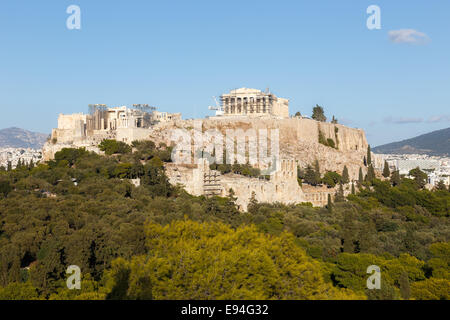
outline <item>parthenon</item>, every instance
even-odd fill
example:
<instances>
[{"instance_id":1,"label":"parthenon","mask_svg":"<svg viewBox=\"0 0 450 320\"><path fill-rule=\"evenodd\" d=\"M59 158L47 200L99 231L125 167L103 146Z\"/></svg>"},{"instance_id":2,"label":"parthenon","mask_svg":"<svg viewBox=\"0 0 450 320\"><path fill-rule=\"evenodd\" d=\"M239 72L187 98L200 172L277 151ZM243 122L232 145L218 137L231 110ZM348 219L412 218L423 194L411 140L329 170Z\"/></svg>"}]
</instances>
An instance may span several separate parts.
<instances>
[{"instance_id":1,"label":"parthenon","mask_svg":"<svg viewBox=\"0 0 450 320\"><path fill-rule=\"evenodd\" d=\"M289 118L289 99L279 98L273 94L267 91L263 92L257 89L241 88L239 89L232 90L227 94L223 94L221 97L223 116L230 116L241 115L250 116L262 116L267 115L285 118Z\"/></svg>"}]
</instances>

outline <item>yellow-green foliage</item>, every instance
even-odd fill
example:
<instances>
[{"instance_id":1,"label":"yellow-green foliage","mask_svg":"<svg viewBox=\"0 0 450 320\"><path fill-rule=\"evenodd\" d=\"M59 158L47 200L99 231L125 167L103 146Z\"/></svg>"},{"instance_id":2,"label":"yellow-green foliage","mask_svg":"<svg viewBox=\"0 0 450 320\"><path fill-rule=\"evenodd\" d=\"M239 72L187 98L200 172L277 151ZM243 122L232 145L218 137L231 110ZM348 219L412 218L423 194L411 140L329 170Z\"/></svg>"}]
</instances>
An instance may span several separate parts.
<instances>
[{"instance_id":1,"label":"yellow-green foliage","mask_svg":"<svg viewBox=\"0 0 450 320\"><path fill-rule=\"evenodd\" d=\"M25 283L11 283L4 288L0 287L0 300L38 300L39 298L38 292L36 288L32 286L31 282L27 282Z\"/></svg>"},{"instance_id":2,"label":"yellow-green foliage","mask_svg":"<svg viewBox=\"0 0 450 320\"><path fill-rule=\"evenodd\" d=\"M370 254L355 254L343 253L338 258L335 268L331 273L332 277L339 286L350 288L358 292L364 292L368 293L366 286L366 280L368 276L367 271L367 267L374 265L380 266L381 272L381 290L390 290L393 292L386 298L393 299L400 297L400 292L398 288L400 285L402 275L406 273L409 282L420 281L425 279L425 275L423 270L424 262L408 254L402 254L397 258L392 258L388 259Z\"/></svg>"},{"instance_id":3,"label":"yellow-green foliage","mask_svg":"<svg viewBox=\"0 0 450 320\"><path fill-rule=\"evenodd\" d=\"M149 251L149 255L136 257L128 262L122 259L115 261L113 268L108 274L108 285L113 293L122 292L122 295L115 295L114 298L148 298L151 294L141 292L146 288L140 284L145 283L152 288L151 295L152 299L359 299L364 297L347 290L336 289L324 281L319 263L308 257L304 251L294 243L294 237L286 232L278 236L270 236L259 233L254 226L239 227L236 231L221 223L200 223L189 221L178 221L166 226L150 223L146 228Z\"/></svg>"},{"instance_id":4,"label":"yellow-green foliage","mask_svg":"<svg viewBox=\"0 0 450 320\"><path fill-rule=\"evenodd\" d=\"M445 279L450 280L450 243L435 243L430 246L430 251L433 257L427 262L427 266L432 270L433 277Z\"/></svg>"},{"instance_id":5,"label":"yellow-green foliage","mask_svg":"<svg viewBox=\"0 0 450 320\"><path fill-rule=\"evenodd\" d=\"M429 279L422 281L413 283L411 286L412 298L419 300L450 300L450 281L446 279L429 278Z\"/></svg>"},{"instance_id":6,"label":"yellow-green foliage","mask_svg":"<svg viewBox=\"0 0 450 320\"><path fill-rule=\"evenodd\" d=\"M81 279L81 289L75 289L71 290L67 288L65 281L61 280L60 286L58 292L53 294L49 296L49 300L104 300L108 292L106 288L101 286L101 284L93 280L89 274L88 274Z\"/></svg>"}]
</instances>

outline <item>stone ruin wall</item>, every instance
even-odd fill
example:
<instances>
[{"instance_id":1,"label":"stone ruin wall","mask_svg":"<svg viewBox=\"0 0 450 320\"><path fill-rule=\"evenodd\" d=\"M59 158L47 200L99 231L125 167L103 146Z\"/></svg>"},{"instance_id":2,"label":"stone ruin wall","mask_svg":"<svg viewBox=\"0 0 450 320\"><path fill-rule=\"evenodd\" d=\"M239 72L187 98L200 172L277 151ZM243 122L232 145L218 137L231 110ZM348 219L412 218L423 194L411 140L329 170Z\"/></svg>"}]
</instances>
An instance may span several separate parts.
<instances>
[{"instance_id":1,"label":"stone ruin wall","mask_svg":"<svg viewBox=\"0 0 450 320\"><path fill-rule=\"evenodd\" d=\"M51 140L47 142L43 149L43 160L49 160L53 158L55 153L63 148L78 147L84 147L88 150L99 153L98 144L104 139L115 139L131 144L132 141L150 139L158 143L163 142L170 146L172 130L176 128L183 128L187 130L193 130L197 121L202 121L202 130L217 129L225 134L226 129L238 129L247 130L253 128L257 133L259 129L279 129L280 158L289 159L302 167L312 164L317 158L319 162L322 173L326 171L336 171L341 173L345 164L349 168L350 180L357 180L360 166L365 174L367 170L362 163L368 146L363 130L350 128L339 124L324 123L309 119L301 118L278 119L273 117L259 118L233 117L215 117L210 119L194 120L177 120L170 122L158 124L149 129L137 128L121 128L114 130L95 130L85 135L79 115L70 115L61 124L61 128L53 130ZM306 202L310 202L317 206L326 205L328 194L334 195L335 189L326 189L320 190L306 186L302 190L296 181L296 168L290 179L285 176L280 179L278 174L273 176L270 181L230 174L220 176L220 173L201 166L168 164L166 170L171 183L183 185L188 193L199 196L209 192L207 179L211 179L211 174L220 181L220 187L212 187L221 190L212 192L224 197L231 187L238 199L237 204L242 210L246 209L253 191L256 195L256 199L260 202L279 202L287 204ZM323 145L318 143L319 129L326 138L333 139L338 145L338 150Z\"/></svg>"},{"instance_id":2,"label":"stone ruin wall","mask_svg":"<svg viewBox=\"0 0 450 320\"><path fill-rule=\"evenodd\" d=\"M217 129L222 132L224 136L227 129L240 129L244 130L253 129L257 132L261 129L279 129L280 146L280 157L284 159L294 159L301 168L313 164L316 159L319 161L321 172L334 171L341 173L346 164L348 168L350 179L357 180L360 166L364 174L368 173L363 163L363 159L367 152L368 144L363 130L351 128L338 124L324 123L309 119L290 118L286 119L264 118L224 117L216 117L202 120L202 130ZM194 130L197 120L182 120L170 124L166 123L155 127L150 134L152 140L171 144L171 129L178 128L184 128L188 130ZM319 135L319 128L326 138L331 138L339 145L337 150L318 143Z\"/></svg>"},{"instance_id":3,"label":"stone ruin wall","mask_svg":"<svg viewBox=\"0 0 450 320\"><path fill-rule=\"evenodd\" d=\"M166 172L169 178L170 183L174 185L181 185L189 193L196 196L207 195L214 195L224 197L228 196L231 188L237 198L236 203L240 210L246 211L251 197L254 192L255 198L258 202L293 204L307 202L307 198L302 189L298 184L296 176L296 163L292 160L282 160L278 171L272 175L269 180L257 178L251 178L231 173L223 175L218 171L209 169L209 165L206 161L198 165L179 165L171 163L166 165ZM320 206L322 203L311 198L313 204Z\"/></svg>"}]
</instances>

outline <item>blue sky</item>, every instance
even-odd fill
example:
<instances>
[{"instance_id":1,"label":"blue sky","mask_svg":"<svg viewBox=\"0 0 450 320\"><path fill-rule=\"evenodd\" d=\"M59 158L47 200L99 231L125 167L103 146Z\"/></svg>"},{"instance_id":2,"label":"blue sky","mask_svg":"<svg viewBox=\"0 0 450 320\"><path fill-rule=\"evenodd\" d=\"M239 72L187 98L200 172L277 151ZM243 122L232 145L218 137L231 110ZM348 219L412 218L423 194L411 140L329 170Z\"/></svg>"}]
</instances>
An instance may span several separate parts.
<instances>
[{"instance_id":1,"label":"blue sky","mask_svg":"<svg viewBox=\"0 0 450 320\"><path fill-rule=\"evenodd\" d=\"M206 108L214 103L212 97L237 87L268 88L280 97L289 98L291 114L299 111L309 116L315 103L322 105L330 119L333 114L344 124L364 129L372 146L407 138L450 126L450 2L438 0L420 1L411 0L383 1L379 0L257 1L195 1L107 1L95 0L47 1L1 0L0 5L0 128L15 126L46 133L55 127L58 113L86 112L89 103L104 103L112 106L145 103L158 106L160 111L183 112L183 118L202 117L212 113ZM81 30L70 30L66 28L67 7L73 3L81 8ZM381 8L381 30L368 30L366 8L373 3ZM413 29L424 41L408 41L408 34L395 38L395 30Z\"/></svg>"}]
</instances>

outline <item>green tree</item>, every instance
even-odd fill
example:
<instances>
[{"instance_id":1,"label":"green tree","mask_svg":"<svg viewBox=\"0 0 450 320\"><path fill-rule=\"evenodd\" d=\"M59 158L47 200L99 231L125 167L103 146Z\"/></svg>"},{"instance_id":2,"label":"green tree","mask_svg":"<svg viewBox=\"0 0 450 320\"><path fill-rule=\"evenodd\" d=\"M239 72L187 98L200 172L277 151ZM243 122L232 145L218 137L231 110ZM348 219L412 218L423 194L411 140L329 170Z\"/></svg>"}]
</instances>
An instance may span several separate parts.
<instances>
[{"instance_id":1,"label":"green tree","mask_svg":"<svg viewBox=\"0 0 450 320\"><path fill-rule=\"evenodd\" d=\"M348 169L346 165L344 165L344 167L342 175L342 183L346 184L349 183L350 180L349 175Z\"/></svg>"},{"instance_id":2,"label":"green tree","mask_svg":"<svg viewBox=\"0 0 450 320\"><path fill-rule=\"evenodd\" d=\"M375 178L376 178L375 171L372 165L373 164L370 164L368 170L367 177L367 181L370 183L372 183Z\"/></svg>"},{"instance_id":3,"label":"green tree","mask_svg":"<svg viewBox=\"0 0 450 320\"><path fill-rule=\"evenodd\" d=\"M326 116L324 115L324 111L322 107L316 104L316 105L313 109L312 119L322 122L326 122Z\"/></svg>"},{"instance_id":4,"label":"green tree","mask_svg":"<svg viewBox=\"0 0 450 320\"><path fill-rule=\"evenodd\" d=\"M4 196L2 197L7 197L7 196L12 190L12 188L9 182L7 181L0 180L0 195Z\"/></svg>"},{"instance_id":5,"label":"green tree","mask_svg":"<svg viewBox=\"0 0 450 320\"><path fill-rule=\"evenodd\" d=\"M108 155L117 154L126 154L131 153L132 149L131 146L130 146L123 142L114 140L104 139L99 145L100 150L106 152L104 153Z\"/></svg>"},{"instance_id":6,"label":"green tree","mask_svg":"<svg viewBox=\"0 0 450 320\"><path fill-rule=\"evenodd\" d=\"M413 177L417 188L421 189L425 186L427 182L428 176L425 172L421 171L417 166L417 168L410 170L409 175Z\"/></svg>"},{"instance_id":7,"label":"green tree","mask_svg":"<svg viewBox=\"0 0 450 320\"><path fill-rule=\"evenodd\" d=\"M321 176L320 169L319 161L316 159L314 163L315 180L316 184L319 184L321 180Z\"/></svg>"},{"instance_id":8,"label":"green tree","mask_svg":"<svg viewBox=\"0 0 450 320\"><path fill-rule=\"evenodd\" d=\"M305 171L304 182L309 184L312 185L317 185L316 174L314 169L309 165L308 165Z\"/></svg>"},{"instance_id":9,"label":"green tree","mask_svg":"<svg viewBox=\"0 0 450 320\"><path fill-rule=\"evenodd\" d=\"M148 277L148 281L151 285L151 295L153 299L162 300L184 299L209 300L237 299L241 300L256 299L337 299L362 298L349 291L335 288L323 279L320 265L307 256L305 252L296 244L293 236L282 232L279 237L260 234L255 227L249 226L240 227L235 230L221 223L199 223L188 221L178 221L165 226L150 223L146 228L148 243L148 255L135 257L128 261L121 261L119 270L125 270L119 278L120 286L117 297L134 296L133 292L142 292L146 286L137 280L143 276ZM117 281L107 280L113 287ZM116 278L113 274L108 276L110 280Z\"/></svg>"},{"instance_id":10,"label":"green tree","mask_svg":"<svg viewBox=\"0 0 450 320\"><path fill-rule=\"evenodd\" d=\"M335 202L341 202L345 201L345 199L343 187L342 183L340 183L339 186L338 190L336 192L335 198Z\"/></svg>"},{"instance_id":11,"label":"green tree","mask_svg":"<svg viewBox=\"0 0 450 320\"><path fill-rule=\"evenodd\" d=\"M383 171L383 175L385 178L389 178L391 174L390 171L388 162L385 159Z\"/></svg>"},{"instance_id":12,"label":"green tree","mask_svg":"<svg viewBox=\"0 0 450 320\"><path fill-rule=\"evenodd\" d=\"M394 186L398 186L400 183L401 182L401 178L398 170L394 171L393 171L391 175L390 181L393 187Z\"/></svg>"},{"instance_id":13,"label":"green tree","mask_svg":"<svg viewBox=\"0 0 450 320\"><path fill-rule=\"evenodd\" d=\"M338 183L342 182L343 178L342 176L335 172L327 171L322 179L322 182L328 186L330 188L334 188Z\"/></svg>"},{"instance_id":14,"label":"green tree","mask_svg":"<svg viewBox=\"0 0 450 320\"><path fill-rule=\"evenodd\" d=\"M431 254L431 258L427 262L427 267L431 272L432 276L436 278L442 278L450 280L450 243L446 242L438 242L430 245L429 250Z\"/></svg>"},{"instance_id":15,"label":"green tree","mask_svg":"<svg viewBox=\"0 0 450 320\"><path fill-rule=\"evenodd\" d=\"M256 213L257 208L258 204L258 200L256 198L256 194L253 190L250 198L248 206L248 212L252 213Z\"/></svg>"},{"instance_id":16,"label":"green tree","mask_svg":"<svg viewBox=\"0 0 450 320\"><path fill-rule=\"evenodd\" d=\"M336 124L338 123L338 121L333 114L332 118L331 123Z\"/></svg>"},{"instance_id":17,"label":"green tree","mask_svg":"<svg viewBox=\"0 0 450 320\"><path fill-rule=\"evenodd\" d=\"M436 190L441 191L447 191L447 187L443 181L441 180L440 180L435 187Z\"/></svg>"},{"instance_id":18,"label":"green tree","mask_svg":"<svg viewBox=\"0 0 450 320\"><path fill-rule=\"evenodd\" d=\"M332 207L332 203L331 194L328 194L327 203L327 208L329 213L332 213L333 209Z\"/></svg>"},{"instance_id":19,"label":"green tree","mask_svg":"<svg viewBox=\"0 0 450 320\"><path fill-rule=\"evenodd\" d=\"M367 154L367 164L369 167L372 163L371 156L371 149L370 145L368 145Z\"/></svg>"},{"instance_id":20,"label":"green tree","mask_svg":"<svg viewBox=\"0 0 450 320\"><path fill-rule=\"evenodd\" d=\"M4 288L0 287L0 300L37 300L39 297L37 289L30 283L32 282L28 282L24 283L11 283Z\"/></svg>"},{"instance_id":21,"label":"green tree","mask_svg":"<svg viewBox=\"0 0 450 320\"><path fill-rule=\"evenodd\" d=\"M403 299L408 300L410 299L411 295L411 290L408 275L405 271L404 273L402 273L399 283L400 287L400 292Z\"/></svg>"},{"instance_id":22,"label":"green tree","mask_svg":"<svg viewBox=\"0 0 450 320\"><path fill-rule=\"evenodd\" d=\"M411 284L411 296L418 300L450 300L450 281L446 279L429 278L429 279L423 281L415 282Z\"/></svg>"},{"instance_id":23,"label":"green tree","mask_svg":"<svg viewBox=\"0 0 450 320\"><path fill-rule=\"evenodd\" d=\"M75 149L77 148L64 148L60 151L55 153L55 157L54 158L57 163L64 161L70 166L73 166L77 160L88 154L88 152L83 148Z\"/></svg>"},{"instance_id":24,"label":"green tree","mask_svg":"<svg viewBox=\"0 0 450 320\"><path fill-rule=\"evenodd\" d=\"M360 166L359 170L358 181L358 185L360 189L364 181L362 169Z\"/></svg>"}]
</instances>

